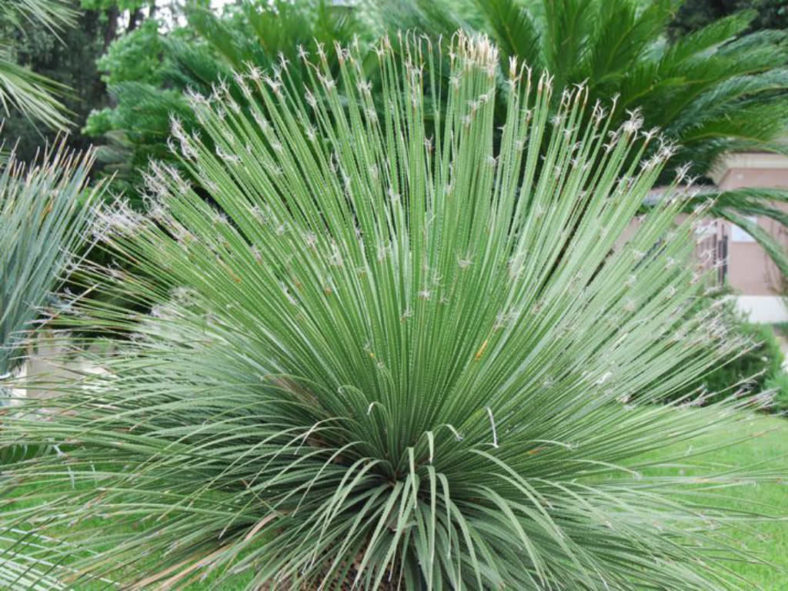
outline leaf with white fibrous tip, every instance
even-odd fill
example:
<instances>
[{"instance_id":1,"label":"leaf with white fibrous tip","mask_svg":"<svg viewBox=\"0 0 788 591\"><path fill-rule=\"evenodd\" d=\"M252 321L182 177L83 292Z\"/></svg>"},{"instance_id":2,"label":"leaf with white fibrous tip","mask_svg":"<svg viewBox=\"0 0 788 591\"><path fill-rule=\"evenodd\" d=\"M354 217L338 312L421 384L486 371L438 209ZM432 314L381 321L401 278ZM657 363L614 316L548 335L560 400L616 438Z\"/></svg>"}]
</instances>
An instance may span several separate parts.
<instances>
[{"instance_id":1,"label":"leaf with white fibrous tip","mask_svg":"<svg viewBox=\"0 0 788 591\"><path fill-rule=\"evenodd\" d=\"M19 162L12 152L0 167L0 408L12 402L9 378L24 360L26 344L49 299L59 287L85 239L85 234L92 218L93 205L101 190L86 188L93 155L73 153L61 141L45 150L40 159L29 165ZM0 587L11 589L53 590L66 588L56 577L64 572L52 555L51 540L19 527L13 521L3 520L3 529L0 535ZM28 462L50 445L49 441L34 445L5 440L0 446L0 486L13 491L14 486L5 473L5 465Z\"/></svg>"},{"instance_id":2,"label":"leaf with white fibrous tip","mask_svg":"<svg viewBox=\"0 0 788 591\"><path fill-rule=\"evenodd\" d=\"M68 150L60 139L56 144L45 149L38 160L28 165L17 160L12 153L0 170L0 374L9 373L20 361L21 349L27 332L31 331L45 304L60 284L67 267L73 263L77 249L85 244L85 233L92 219L94 205L101 192L101 184L88 189L88 177L93 161L91 153L81 154Z\"/></svg>"}]
</instances>

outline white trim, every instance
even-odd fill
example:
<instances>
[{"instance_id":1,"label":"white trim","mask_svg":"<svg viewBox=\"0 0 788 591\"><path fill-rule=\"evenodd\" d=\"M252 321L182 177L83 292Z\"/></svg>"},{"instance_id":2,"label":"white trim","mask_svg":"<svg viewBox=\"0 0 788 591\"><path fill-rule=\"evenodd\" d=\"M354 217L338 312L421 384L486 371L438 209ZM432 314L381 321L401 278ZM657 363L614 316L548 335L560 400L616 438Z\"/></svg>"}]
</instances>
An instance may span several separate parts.
<instances>
[{"instance_id":1,"label":"white trim","mask_svg":"<svg viewBox=\"0 0 788 591\"><path fill-rule=\"evenodd\" d=\"M788 306L787 308L784 296L749 296L743 295L734 297L737 310L746 315L751 322L775 324L774 323L788 322Z\"/></svg>"},{"instance_id":2,"label":"white trim","mask_svg":"<svg viewBox=\"0 0 788 591\"><path fill-rule=\"evenodd\" d=\"M735 169L788 170L788 156L780 154L761 152L746 152L744 153L729 153L722 156L713 164L709 172L709 177L713 180L715 184L719 185L730 170Z\"/></svg>"}]
</instances>

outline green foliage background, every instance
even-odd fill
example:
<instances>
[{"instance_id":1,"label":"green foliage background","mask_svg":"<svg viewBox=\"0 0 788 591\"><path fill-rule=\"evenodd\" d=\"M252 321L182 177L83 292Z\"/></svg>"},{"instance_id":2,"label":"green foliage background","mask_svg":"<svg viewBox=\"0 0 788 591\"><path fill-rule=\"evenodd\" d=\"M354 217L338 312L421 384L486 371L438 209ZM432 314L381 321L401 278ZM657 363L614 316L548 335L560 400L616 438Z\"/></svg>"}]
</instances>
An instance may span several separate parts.
<instances>
[{"instance_id":1,"label":"green foliage background","mask_svg":"<svg viewBox=\"0 0 788 591\"><path fill-rule=\"evenodd\" d=\"M757 12L756 18L752 21L748 30L749 32L765 29L788 29L788 5L782 0L687 0L681 5L671 26L672 35L681 35L702 27L718 19L742 10L751 9Z\"/></svg>"},{"instance_id":2,"label":"green foliage background","mask_svg":"<svg viewBox=\"0 0 788 591\"><path fill-rule=\"evenodd\" d=\"M783 371L782 366L785 360L780 343L771 325L752 323L735 311L732 301L719 302L709 299L703 299L701 305L722 305L726 322L732 331L743 336L750 344L746 351L734 360L707 373L698 383L710 393L718 393L706 399L706 403L713 403L738 390L744 395L770 390L774 390L774 401L769 410L775 413L783 413L788 411L788 375Z\"/></svg>"},{"instance_id":3,"label":"green foliage background","mask_svg":"<svg viewBox=\"0 0 788 591\"><path fill-rule=\"evenodd\" d=\"M108 98L104 84L100 79L96 61L105 49L106 22L101 13L93 10L80 11L74 26L65 28L56 36L42 24L30 23L26 26L26 34L18 36L15 46L19 61L37 73L57 82L65 87L60 100L68 111L73 126L68 141L69 148L84 150L93 144L95 140L79 133L79 128L83 125L91 111L107 104ZM17 157L24 161L32 161L41 146L54 140L56 133L40 123L31 120L13 108L4 121L3 136L15 144ZM76 11L80 6L79 1L73 1L70 6Z\"/></svg>"}]
</instances>

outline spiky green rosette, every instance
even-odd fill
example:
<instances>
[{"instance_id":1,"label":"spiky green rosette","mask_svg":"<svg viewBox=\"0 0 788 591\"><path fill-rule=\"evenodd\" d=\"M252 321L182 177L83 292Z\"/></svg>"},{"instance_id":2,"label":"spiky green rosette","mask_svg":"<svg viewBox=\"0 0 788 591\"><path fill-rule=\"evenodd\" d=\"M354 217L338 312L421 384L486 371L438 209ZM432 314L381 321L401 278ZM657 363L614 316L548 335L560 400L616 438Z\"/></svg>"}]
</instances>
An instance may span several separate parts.
<instances>
[{"instance_id":1,"label":"spiky green rosette","mask_svg":"<svg viewBox=\"0 0 788 591\"><path fill-rule=\"evenodd\" d=\"M63 141L43 150L40 160L27 164L19 161L13 153L0 163L0 408L0 443L0 489L12 503L11 507L17 507L12 486L13 478L9 473L15 463L20 464L34 451L24 443L25 435L17 445L14 420L17 415L9 414L7 426L3 414L15 412L6 405L15 403L13 386L20 385L12 379L24 360L26 343L35 329L43 308L71 266L77 249L85 246L83 239L92 218L93 204L101 195L101 182L91 190L87 188L88 175L93 162L93 153L79 154L66 149ZM57 580L49 575L52 567L37 534L15 525L21 522L4 508L0 512L0 589L57 589ZM27 406L17 417L24 419Z\"/></svg>"},{"instance_id":2,"label":"spiky green rosette","mask_svg":"<svg viewBox=\"0 0 788 591\"><path fill-rule=\"evenodd\" d=\"M2 384L23 361L24 343L44 305L61 282L67 267L72 263L75 251L83 244L84 234L92 218L92 206L101 194L101 183L93 189L87 189L88 174L93 163L93 153L80 154L67 150L63 141L44 149L40 159L30 164L20 162L12 152L6 162L0 163L0 406L10 389Z\"/></svg>"},{"instance_id":3,"label":"spiky green rosette","mask_svg":"<svg viewBox=\"0 0 788 591\"><path fill-rule=\"evenodd\" d=\"M710 559L727 554L719 539L705 537L712 517L703 492L733 478L665 477L654 471L653 452L738 420L726 406L701 414L652 403L680 391L739 345L723 336L711 310L689 311L699 280L687 258L695 243L693 220L674 225L683 197L674 185L651 214L632 222L672 148L663 145L652 160L638 161L653 133L641 133L637 113L619 129L610 129L602 105L587 105L583 86L563 91L560 112L550 112L550 79L533 80L517 62L501 74L496 49L485 40L458 36L442 52L421 40L405 40L396 52L385 38L377 48L383 104L374 104L358 50L339 48L341 72L333 78L321 47L309 68L312 91L293 93L286 67L268 76L254 70L238 76L252 107L241 107L220 87L210 98L191 97L206 136L188 137L175 121L173 133L184 164L201 190L163 166L151 172L152 213L147 219L120 208L107 218L106 237L136 273L107 272L101 285L154 307L146 319L107 305L90 308L90 325L136 332L137 338L102 363L109 373L47 404L47 421L31 424L29 411L6 419L2 440L60 441L62 453L11 467L10 476L25 484L26 505L5 510L4 521L33 524L69 543L56 549L73 568L72 585L105 575L139 588L178 587L207 576L217 590L234 576L245 588L560 589L718 589L726 584ZM496 92L506 93L506 125L495 130L493 112Z\"/></svg>"}]
</instances>

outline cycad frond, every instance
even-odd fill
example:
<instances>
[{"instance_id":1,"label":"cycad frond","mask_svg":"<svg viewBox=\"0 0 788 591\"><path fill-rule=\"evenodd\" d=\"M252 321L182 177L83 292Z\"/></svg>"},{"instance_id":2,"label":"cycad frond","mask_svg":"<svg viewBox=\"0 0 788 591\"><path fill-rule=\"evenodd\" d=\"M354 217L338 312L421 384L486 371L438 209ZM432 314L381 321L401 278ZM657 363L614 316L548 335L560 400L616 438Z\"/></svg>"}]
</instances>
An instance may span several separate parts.
<instances>
[{"instance_id":1,"label":"cycad frond","mask_svg":"<svg viewBox=\"0 0 788 591\"><path fill-rule=\"evenodd\" d=\"M629 226L672 149L664 144L644 163L637 116L613 127L600 106L587 105L587 87L560 92L558 113L551 109L553 89L547 76L531 78L522 64L501 75L497 50L487 40L458 36L446 51L412 38L396 48L385 38L375 49L381 70L381 108L377 108L357 49L337 47L338 77L324 54L305 66L310 81L305 92L285 67L267 77L254 68L236 81L252 99L247 117L227 88L191 98L202 136L172 125L183 165L200 186L198 192L170 166L152 169L150 217L118 207L107 219L106 239L136 273L109 272L94 278L105 288L155 307L147 319L98 302L88 310L90 327L137 331L137 338L102 363L109 373L46 403L47 421L35 421L33 403L5 415L0 443L60 442L64 453L9 465L8 476L27 484L23 505L7 507L2 520L48 531L96 555L74 557L75 587L109 574L134 588L177 587L209 575L217 588L245 572L244 588L327 588L346 584L365 589L629 589L638 587L720 589L731 581L708 560L738 555L708 531L707 519L725 516L708 507L711 489L734 482L731 473L665 478L645 454L719 427L732 428L741 417L726 404L701 415L651 403L685 390L705 369L741 348L715 320L715 311L691 307L700 279L687 261L694 242L694 219L674 225L685 199L675 185L652 213ZM451 63L446 101L439 100L433 66L444 63L443 50ZM507 107L502 131L497 129L494 113L500 75Z\"/></svg>"},{"instance_id":2,"label":"cycad frond","mask_svg":"<svg viewBox=\"0 0 788 591\"><path fill-rule=\"evenodd\" d=\"M755 216L772 219L784 227L788 227L788 213L779 207L788 203L788 191L781 189L757 188L744 188L714 193L704 193L703 200L713 199L713 204L709 211L710 216L724 219L743 228L758 242L777 267L784 277L788 276L788 252L778 239L756 223L749 220L746 216ZM685 210L690 211L701 203L698 199L688 200Z\"/></svg>"},{"instance_id":3,"label":"cycad frond","mask_svg":"<svg viewBox=\"0 0 788 591\"><path fill-rule=\"evenodd\" d=\"M671 16L670 2L654 2L647 5L644 9L628 0L616 0L596 5L597 14L591 19L593 30L587 42L586 57L582 70L602 92L609 87L611 96L619 91L618 85L638 63L642 62L654 43L664 29Z\"/></svg>"},{"instance_id":4,"label":"cycad frond","mask_svg":"<svg viewBox=\"0 0 788 591\"><path fill-rule=\"evenodd\" d=\"M76 22L77 13L68 2L61 0L0 0L0 22L7 26L11 26L26 34L26 24L31 23L42 24L53 33L64 27L73 26Z\"/></svg>"},{"instance_id":5,"label":"cycad frond","mask_svg":"<svg viewBox=\"0 0 788 591\"><path fill-rule=\"evenodd\" d=\"M733 39L740 33L744 31L755 16L755 11L743 11L716 21L673 42L663 58L663 63L670 68L676 68L681 64L696 57L703 52L717 47Z\"/></svg>"},{"instance_id":6,"label":"cycad frond","mask_svg":"<svg viewBox=\"0 0 788 591\"><path fill-rule=\"evenodd\" d=\"M0 0L0 82L0 114L8 115L11 106L26 116L56 130L65 130L69 124L68 111L56 98L64 90L63 86L17 63L14 55L13 40L7 38L9 30L17 29L22 35L26 34L26 25L30 22L42 24L53 34L65 26L74 26L76 13L67 3L60 0Z\"/></svg>"},{"instance_id":7,"label":"cycad frond","mask_svg":"<svg viewBox=\"0 0 788 591\"><path fill-rule=\"evenodd\" d=\"M505 56L512 55L532 66L545 66L545 57L540 40L541 33L538 24L525 7L515 0L477 0L476 4L489 24L493 38Z\"/></svg>"},{"instance_id":8,"label":"cycad frond","mask_svg":"<svg viewBox=\"0 0 788 591\"><path fill-rule=\"evenodd\" d=\"M16 63L7 48L0 45L0 115L7 115L11 108L15 108L27 117L41 122L52 129L63 130L69 125L68 112L57 99L56 95L64 90L63 86Z\"/></svg>"},{"instance_id":9,"label":"cycad frond","mask_svg":"<svg viewBox=\"0 0 788 591\"><path fill-rule=\"evenodd\" d=\"M699 126L710 119L728 117L733 108L741 105L746 97L757 98L760 93L772 93L785 90L788 73L788 68L778 68L768 71L737 76L721 82L702 94L680 113L679 117L666 128L665 132L679 137L688 129ZM785 111L786 107L777 95L771 105L776 112ZM781 116L786 117L785 112Z\"/></svg>"},{"instance_id":10,"label":"cycad frond","mask_svg":"<svg viewBox=\"0 0 788 591\"><path fill-rule=\"evenodd\" d=\"M744 209L723 208L719 208L714 211L720 217L742 228L756 240L775 264L783 277L788 277L788 253L780 241L773 236L758 224L744 217L746 214ZM764 208L759 208L762 213ZM784 219L785 216L779 216Z\"/></svg>"}]
</instances>

